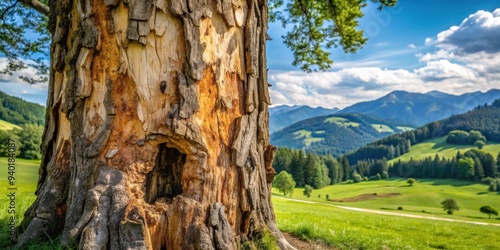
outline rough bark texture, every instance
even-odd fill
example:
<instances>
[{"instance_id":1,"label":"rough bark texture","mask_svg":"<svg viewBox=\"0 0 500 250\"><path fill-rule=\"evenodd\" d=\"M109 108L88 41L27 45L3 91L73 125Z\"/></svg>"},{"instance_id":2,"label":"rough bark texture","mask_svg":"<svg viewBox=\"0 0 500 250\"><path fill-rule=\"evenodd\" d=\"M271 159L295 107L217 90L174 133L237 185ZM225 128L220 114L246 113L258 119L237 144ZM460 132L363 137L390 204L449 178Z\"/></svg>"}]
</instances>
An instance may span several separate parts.
<instances>
[{"instance_id":1,"label":"rough bark texture","mask_svg":"<svg viewBox=\"0 0 500 250\"><path fill-rule=\"evenodd\" d=\"M47 120L43 143L43 156L35 202L28 211L23 226L27 229L19 238L19 247L29 240L62 234L62 245L77 245L82 249L236 249L241 241L250 239L256 230L266 229L273 233L281 248L290 248L275 225L271 201L270 184L275 173L271 166L275 148L269 144L268 127L268 106L270 102L268 91L265 46L267 15L267 0L51 0L50 28L53 35L49 97L47 105Z\"/></svg>"}]
</instances>

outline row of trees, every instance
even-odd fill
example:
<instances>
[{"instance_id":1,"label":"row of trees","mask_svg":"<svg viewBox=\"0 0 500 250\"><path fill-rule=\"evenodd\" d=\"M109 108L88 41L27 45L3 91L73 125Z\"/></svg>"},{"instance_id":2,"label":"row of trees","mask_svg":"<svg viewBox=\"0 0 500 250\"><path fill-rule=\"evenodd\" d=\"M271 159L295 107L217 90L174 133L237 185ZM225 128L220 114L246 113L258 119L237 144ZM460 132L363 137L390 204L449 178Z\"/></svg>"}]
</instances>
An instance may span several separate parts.
<instances>
[{"instance_id":1,"label":"row of trees","mask_svg":"<svg viewBox=\"0 0 500 250\"><path fill-rule=\"evenodd\" d=\"M277 173L284 171L291 174L297 185L297 186L302 187L309 185L316 189L329 185L345 181L352 178L352 169L347 159L343 157L336 159L331 155L321 156L311 153L307 153L303 150L290 149L286 148L279 148L276 153L273 166Z\"/></svg>"},{"instance_id":2,"label":"row of trees","mask_svg":"<svg viewBox=\"0 0 500 250\"><path fill-rule=\"evenodd\" d=\"M45 108L41 105L36 104L27 102L17 97L10 96L0 90L0 120L4 120L17 125L22 125L28 123L30 124L43 125L45 120Z\"/></svg>"},{"instance_id":3,"label":"row of trees","mask_svg":"<svg viewBox=\"0 0 500 250\"><path fill-rule=\"evenodd\" d=\"M481 132L474 130L472 130L469 132L461 130L454 130L448 133L447 140L446 140L448 143L462 145L476 145L482 144L481 149L483 145L484 146L487 140L486 137L481 134Z\"/></svg>"},{"instance_id":4,"label":"row of trees","mask_svg":"<svg viewBox=\"0 0 500 250\"><path fill-rule=\"evenodd\" d=\"M434 158L429 157L419 160L410 159L409 161L398 161L388 168L390 176L425 178L452 178L479 181L486 177L494 178L498 176L498 170L500 167L500 152L496 162L492 155L486 152L476 149L471 149L463 154L459 151L456 156L449 158L440 158L437 154Z\"/></svg>"},{"instance_id":5,"label":"row of trees","mask_svg":"<svg viewBox=\"0 0 500 250\"><path fill-rule=\"evenodd\" d=\"M29 159L41 159L40 147L43 130L43 126L32 124L26 124L22 125L21 129L15 128L8 131L0 130L0 157L6 157L8 152L7 142L10 139L15 141L16 149L16 156L20 158Z\"/></svg>"}]
</instances>

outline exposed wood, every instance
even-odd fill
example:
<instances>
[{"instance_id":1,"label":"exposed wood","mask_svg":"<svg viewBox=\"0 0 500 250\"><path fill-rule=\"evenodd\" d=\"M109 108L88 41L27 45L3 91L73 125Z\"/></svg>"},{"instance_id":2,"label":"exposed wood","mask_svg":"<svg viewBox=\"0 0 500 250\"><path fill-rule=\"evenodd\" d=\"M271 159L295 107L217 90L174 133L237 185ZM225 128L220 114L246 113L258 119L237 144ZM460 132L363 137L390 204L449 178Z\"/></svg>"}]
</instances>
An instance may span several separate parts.
<instances>
[{"instance_id":1,"label":"exposed wood","mask_svg":"<svg viewBox=\"0 0 500 250\"><path fill-rule=\"evenodd\" d=\"M267 1L258 0L177 0L119 1L62 0L54 1L55 11L51 18L53 39L47 122L43 143L43 155L36 200L25 216L26 231L19 237L19 247L31 240L62 236L62 246L86 249L234 249L260 229L269 230L276 238L281 249L291 249L275 224L271 201L271 182L275 173L271 166L276 147L269 145L267 75L265 56L265 43L267 27Z\"/></svg>"}]
</instances>

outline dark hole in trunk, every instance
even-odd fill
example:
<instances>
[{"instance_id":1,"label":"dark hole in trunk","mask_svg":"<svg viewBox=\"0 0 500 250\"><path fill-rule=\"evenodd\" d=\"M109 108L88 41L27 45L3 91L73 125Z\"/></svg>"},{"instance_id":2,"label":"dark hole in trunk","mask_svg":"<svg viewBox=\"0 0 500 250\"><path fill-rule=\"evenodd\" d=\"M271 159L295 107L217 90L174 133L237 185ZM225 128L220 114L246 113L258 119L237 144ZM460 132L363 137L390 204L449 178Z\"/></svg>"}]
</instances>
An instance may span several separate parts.
<instances>
[{"instance_id":1,"label":"dark hole in trunk","mask_svg":"<svg viewBox=\"0 0 500 250\"><path fill-rule=\"evenodd\" d=\"M155 165L152 171L147 174L145 189L145 201L150 204L153 204L157 201L164 201L170 203L175 196L182 194L182 173L183 167L186 161L186 154L181 153L180 151L174 148L169 148L164 143L159 145L159 152L157 156Z\"/></svg>"}]
</instances>

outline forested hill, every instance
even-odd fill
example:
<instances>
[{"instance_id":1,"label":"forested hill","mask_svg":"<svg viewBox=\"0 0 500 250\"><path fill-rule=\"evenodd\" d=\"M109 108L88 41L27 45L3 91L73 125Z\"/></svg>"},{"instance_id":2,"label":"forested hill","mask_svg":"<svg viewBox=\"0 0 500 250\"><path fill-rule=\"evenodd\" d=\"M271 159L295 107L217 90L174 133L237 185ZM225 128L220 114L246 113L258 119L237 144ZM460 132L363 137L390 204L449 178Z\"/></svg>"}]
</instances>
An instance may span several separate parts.
<instances>
[{"instance_id":1,"label":"forested hill","mask_svg":"<svg viewBox=\"0 0 500 250\"><path fill-rule=\"evenodd\" d=\"M340 110L336 108L332 109L328 109L320 107L314 108L307 106L290 106L282 105L284 106L270 107L269 110L270 117L269 118L269 129L270 133L277 131L295 123L306 119L315 117L333 114Z\"/></svg>"},{"instance_id":2,"label":"forested hill","mask_svg":"<svg viewBox=\"0 0 500 250\"><path fill-rule=\"evenodd\" d=\"M298 122L281 130L276 132L271 135L271 143L280 147L284 147L300 149L305 149L309 152L313 152L319 154L332 154L337 156L360 147L370 142L387 136L393 133L400 132L408 128L399 127L394 124L379 118L375 118L359 114L344 114L340 115L332 115L316 117Z\"/></svg>"},{"instance_id":3,"label":"forested hill","mask_svg":"<svg viewBox=\"0 0 500 250\"><path fill-rule=\"evenodd\" d=\"M398 134L393 135L371 143L353 152L345 154L352 166L361 160L365 160L369 161L376 160L380 160L384 158L388 160L395 158L407 152L411 146L425 141L431 139L448 135L451 131L458 130L469 132L473 130L478 131L489 141L493 141L500 142L500 99L498 99L490 105L486 105L479 106L468 112L458 115L454 115L446 119L430 123L417 129Z\"/></svg>"},{"instance_id":4,"label":"forested hill","mask_svg":"<svg viewBox=\"0 0 500 250\"><path fill-rule=\"evenodd\" d=\"M45 120L45 107L41 105L33 103L28 102L16 97L10 96L5 93L0 91L0 120L4 120L17 125L30 124L43 125Z\"/></svg>"}]
</instances>

